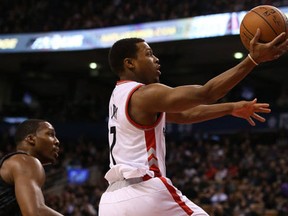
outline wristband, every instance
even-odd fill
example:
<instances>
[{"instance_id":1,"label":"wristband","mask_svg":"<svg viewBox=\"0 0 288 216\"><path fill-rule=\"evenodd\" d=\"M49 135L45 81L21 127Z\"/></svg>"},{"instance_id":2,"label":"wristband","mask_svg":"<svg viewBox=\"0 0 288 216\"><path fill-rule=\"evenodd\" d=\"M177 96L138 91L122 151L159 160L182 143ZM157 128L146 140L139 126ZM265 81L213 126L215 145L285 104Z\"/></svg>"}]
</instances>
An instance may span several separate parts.
<instances>
[{"instance_id":1,"label":"wristband","mask_svg":"<svg viewBox=\"0 0 288 216\"><path fill-rule=\"evenodd\" d=\"M249 59L257 66L260 65L250 56L252 55L248 54Z\"/></svg>"}]
</instances>

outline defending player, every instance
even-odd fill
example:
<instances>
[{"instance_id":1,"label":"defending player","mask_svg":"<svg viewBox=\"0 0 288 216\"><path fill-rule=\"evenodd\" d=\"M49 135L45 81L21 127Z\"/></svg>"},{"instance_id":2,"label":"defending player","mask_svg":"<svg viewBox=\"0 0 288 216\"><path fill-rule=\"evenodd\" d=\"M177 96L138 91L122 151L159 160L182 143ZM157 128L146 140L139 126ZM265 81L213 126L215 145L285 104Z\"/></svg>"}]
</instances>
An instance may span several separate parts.
<instances>
[{"instance_id":1,"label":"defending player","mask_svg":"<svg viewBox=\"0 0 288 216\"><path fill-rule=\"evenodd\" d=\"M35 119L30 119L21 123L18 127L15 136L15 141L17 145L17 151L9 154L3 157L0 162L0 216L37 216L60 216L63 215L46 206L41 188L44 184L45 180L45 172L42 164L55 163L58 156L59 148L59 141L56 137L55 131L52 125L47 121Z\"/></svg>"}]
</instances>

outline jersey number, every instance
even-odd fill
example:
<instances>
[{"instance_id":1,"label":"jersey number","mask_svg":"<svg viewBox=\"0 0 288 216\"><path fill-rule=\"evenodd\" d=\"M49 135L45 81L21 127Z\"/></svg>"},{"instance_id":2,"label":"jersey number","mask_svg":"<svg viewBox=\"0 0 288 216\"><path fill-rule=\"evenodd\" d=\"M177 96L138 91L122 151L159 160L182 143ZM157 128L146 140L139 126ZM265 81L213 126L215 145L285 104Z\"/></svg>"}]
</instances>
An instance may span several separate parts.
<instances>
[{"instance_id":1,"label":"jersey number","mask_svg":"<svg viewBox=\"0 0 288 216\"><path fill-rule=\"evenodd\" d=\"M116 128L117 127L114 126L110 127L110 134L113 134L113 138L112 143L110 148L110 152L113 164L114 165L116 165L116 162L113 156L112 152L114 147L116 143Z\"/></svg>"}]
</instances>

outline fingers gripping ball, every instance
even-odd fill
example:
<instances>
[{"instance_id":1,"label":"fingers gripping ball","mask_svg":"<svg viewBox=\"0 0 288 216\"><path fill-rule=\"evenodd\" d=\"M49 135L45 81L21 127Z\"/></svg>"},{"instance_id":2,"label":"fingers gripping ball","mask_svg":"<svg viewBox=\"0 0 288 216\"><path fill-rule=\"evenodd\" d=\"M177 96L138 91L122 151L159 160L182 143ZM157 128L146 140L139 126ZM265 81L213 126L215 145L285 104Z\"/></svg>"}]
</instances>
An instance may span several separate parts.
<instances>
[{"instance_id":1,"label":"fingers gripping ball","mask_svg":"<svg viewBox=\"0 0 288 216\"><path fill-rule=\"evenodd\" d=\"M261 31L261 35L259 41L260 42L270 42L281 33L284 32L288 33L288 20L285 14L277 8L273 6L267 5L260 5L252 9L246 14L241 22L240 27L240 37L243 44L246 49L249 50L251 40L254 36L259 27Z\"/></svg>"}]
</instances>

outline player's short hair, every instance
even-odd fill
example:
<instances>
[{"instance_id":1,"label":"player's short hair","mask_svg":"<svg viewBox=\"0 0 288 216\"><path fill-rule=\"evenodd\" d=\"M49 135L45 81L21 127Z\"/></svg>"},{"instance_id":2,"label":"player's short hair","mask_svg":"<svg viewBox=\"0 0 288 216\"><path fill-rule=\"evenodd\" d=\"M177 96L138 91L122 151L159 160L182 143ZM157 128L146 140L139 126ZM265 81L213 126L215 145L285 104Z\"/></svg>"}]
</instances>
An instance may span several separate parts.
<instances>
[{"instance_id":1,"label":"player's short hair","mask_svg":"<svg viewBox=\"0 0 288 216\"><path fill-rule=\"evenodd\" d=\"M140 42L145 42L145 40L141 38L125 38L119 40L114 43L109 52L108 58L110 67L112 71L116 73L118 76L124 69L123 65L125 57L126 58L136 58L137 56L137 46L136 44Z\"/></svg>"},{"instance_id":2,"label":"player's short hair","mask_svg":"<svg viewBox=\"0 0 288 216\"><path fill-rule=\"evenodd\" d=\"M46 120L38 119L28 119L19 124L17 127L14 138L15 143L17 144L22 141L30 134L35 134L38 129L43 122L46 122Z\"/></svg>"}]
</instances>

